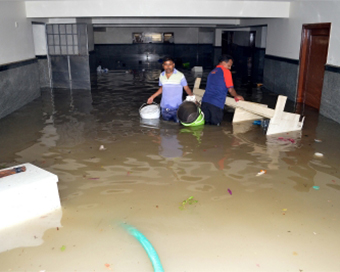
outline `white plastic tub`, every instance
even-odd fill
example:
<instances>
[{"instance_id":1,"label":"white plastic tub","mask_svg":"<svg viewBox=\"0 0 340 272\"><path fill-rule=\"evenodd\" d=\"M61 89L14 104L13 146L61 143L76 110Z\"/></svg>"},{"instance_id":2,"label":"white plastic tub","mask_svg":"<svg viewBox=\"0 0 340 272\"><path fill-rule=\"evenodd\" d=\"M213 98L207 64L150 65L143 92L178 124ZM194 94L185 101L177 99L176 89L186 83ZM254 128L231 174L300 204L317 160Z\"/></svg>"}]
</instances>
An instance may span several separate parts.
<instances>
[{"instance_id":1,"label":"white plastic tub","mask_svg":"<svg viewBox=\"0 0 340 272\"><path fill-rule=\"evenodd\" d=\"M158 104L156 103L148 104L144 103L140 108L139 111L141 118L146 119L158 119L160 116L160 108Z\"/></svg>"}]
</instances>

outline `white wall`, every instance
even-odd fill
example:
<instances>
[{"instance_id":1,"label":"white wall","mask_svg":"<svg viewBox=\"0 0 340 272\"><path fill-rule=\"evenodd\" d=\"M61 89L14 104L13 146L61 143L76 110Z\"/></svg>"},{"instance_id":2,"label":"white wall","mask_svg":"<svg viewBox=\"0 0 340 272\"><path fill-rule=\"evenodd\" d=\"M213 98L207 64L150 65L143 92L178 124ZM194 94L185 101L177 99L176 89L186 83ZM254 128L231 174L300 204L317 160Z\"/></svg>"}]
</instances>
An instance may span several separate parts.
<instances>
[{"instance_id":1,"label":"white wall","mask_svg":"<svg viewBox=\"0 0 340 272\"><path fill-rule=\"evenodd\" d=\"M34 48L32 26L30 20L26 19L25 6L25 2L13 1L0 1L0 65L23 60L29 59L35 57Z\"/></svg>"},{"instance_id":2,"label":"white wall","mask_svg":"<svg viewBox=\"0 0 340 272\"><path fill-rule=\"evenodd\" d=\"M252 20L241 20L241 25L249 25L268 24L267 33L267 45L266 54L288 58L295 59L299 59L301 36L302 24L331 22L331 32L327 63L333 65L340 66L340 35L340 2L334 1L305 1L301 2L291 2L290 19L274 19Z\"/></svg>"},{"instance_id":3,"label":"white wall","mask_svg":"<svg viewBox=\"0 0 340 272\"><path fill-rule=\"evenodd\" d=\"M82 19L77 19L77 23L86 23L87 25L88 43L88 49L89 51L93 51L94 49L94 34L93 30L92 19L86 19L80 18Z\"/></svg>"},{"instance_id":4,"label":"white wall","mask_svg":"<svg viewBox=\"0 0 340 272\"><path fill-rule=\"evenodd\" d=\"M206 29L202 28L204 29L199 29L198 38L198 43L201 44L213 44L214 42L215 37L214 36L214 29Z\"/></svg>"},{"instance_id":5,"label":"white wall","mask_svg":"<svg viewBox=\"0 0 340 272\"><path fill-rule=\"evenodd\" d=\"M159 33L168 32L174 32L174 42L177 44L197 44L198 40L202 43L213 43L214 33L210 32L199 32L199 28L144 28L119 28L107 27L105 32L94 32L94 40L95 44L132 44L133 33L138 32L161 32Z\"/></svg>"},{"instance_id":6,"label":"white wall","mask_svg":"<svg viewBox=\"0 0 340 272\"><path fill-rule=\"evenodd\" d=\"M46 32L46 28L45 24L34 24L32 25L33 29L33 37L34 41L35 55L41 56L46 55L47 55L47 47Z\"/></svg>"}]
</instances>

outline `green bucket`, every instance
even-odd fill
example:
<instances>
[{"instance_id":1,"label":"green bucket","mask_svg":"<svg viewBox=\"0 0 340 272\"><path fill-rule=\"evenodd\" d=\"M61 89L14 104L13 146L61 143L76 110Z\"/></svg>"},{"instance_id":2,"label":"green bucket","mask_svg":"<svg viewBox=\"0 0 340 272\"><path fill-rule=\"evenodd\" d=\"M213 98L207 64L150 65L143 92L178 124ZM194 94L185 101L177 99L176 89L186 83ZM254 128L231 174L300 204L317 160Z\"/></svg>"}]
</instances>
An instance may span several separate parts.
<instances>
[{"instance_id":1,"label":"green bucket","mask_svg":"<svg viewBox=\"0 0 340 272\"><path fill-rule=\"evenodd\" d=\"M196 103L191 101L184 101L179 107L177 111L177 116L182 125L187 126L197 126L204 125L205 121L204 118L204 114Z\"/></svg>"}]
</instances>

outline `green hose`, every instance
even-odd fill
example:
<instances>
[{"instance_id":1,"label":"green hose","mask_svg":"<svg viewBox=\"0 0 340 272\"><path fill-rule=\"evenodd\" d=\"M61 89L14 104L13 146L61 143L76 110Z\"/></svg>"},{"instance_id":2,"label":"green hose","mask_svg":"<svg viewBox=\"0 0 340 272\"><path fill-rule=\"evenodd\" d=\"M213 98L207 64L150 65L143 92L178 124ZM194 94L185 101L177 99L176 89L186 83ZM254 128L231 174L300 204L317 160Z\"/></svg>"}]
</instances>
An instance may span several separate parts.
<instances>
[{"instance_id":1,"label":"green hose","mask_svg":"<svg viewBox=\"0 0 340 272\"><path fill-rule=\"evenodd\" d=\"M128 232L130 234L136 238L140 243L143 247L147 253L152 263L154 270L154 272L164 272L164 270L161 263L156 251L155 250L152 245L144 235L135 228L129 225L123 224L122 225Z\"/></svg>"}]
</instances>

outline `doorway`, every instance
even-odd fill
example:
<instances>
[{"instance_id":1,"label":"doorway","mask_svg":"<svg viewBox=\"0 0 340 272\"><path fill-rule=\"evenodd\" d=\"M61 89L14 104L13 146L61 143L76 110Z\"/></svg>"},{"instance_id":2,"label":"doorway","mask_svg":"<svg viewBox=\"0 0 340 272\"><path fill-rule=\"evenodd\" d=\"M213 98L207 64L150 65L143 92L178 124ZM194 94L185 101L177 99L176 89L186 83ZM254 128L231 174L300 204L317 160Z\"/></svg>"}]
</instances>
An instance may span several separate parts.
<instances>
[{"instance_id":1,"label":"doorway","mask_svg":"<svg viewBox=\"0 0 340 272\"><path fill-rule=\"evenodd\" d=\"M330 23L321 23L319 24L304 24L302 28L302 33L300 51L300 62L297 97L296 99L298 103L302 103L318 110L320 109L321 97L323 82L325 65L327 61L330 29L331 25Z\"/></svg>"}]
</instances>

